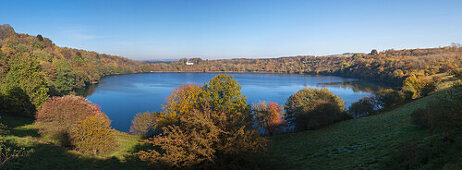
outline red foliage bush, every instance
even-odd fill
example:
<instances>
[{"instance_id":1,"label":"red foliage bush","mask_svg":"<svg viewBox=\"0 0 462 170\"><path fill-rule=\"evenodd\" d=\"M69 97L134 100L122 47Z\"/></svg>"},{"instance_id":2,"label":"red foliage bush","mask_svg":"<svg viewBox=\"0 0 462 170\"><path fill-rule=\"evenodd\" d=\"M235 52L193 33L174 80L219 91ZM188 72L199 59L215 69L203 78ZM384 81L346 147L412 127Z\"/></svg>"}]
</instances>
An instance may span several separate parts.
<instances>
[{"instance_id":1,"label":"red foliage bush","mask_svg":"<svg viewBox=\"0 0 462 170\"><path fill-rule=\"evenodd\" d=\"M39 134L48 136L60 145L65 146L70 145L69 133L73 125L85 119L86 117L96 115L104 115L101 110L97 105L93 104L86 99L78 96L68 95L69 96L58 97L54 97L45 102L42 106L38 111L36 115L36 122L39 127Z\"/></svg>"}]
</instances>

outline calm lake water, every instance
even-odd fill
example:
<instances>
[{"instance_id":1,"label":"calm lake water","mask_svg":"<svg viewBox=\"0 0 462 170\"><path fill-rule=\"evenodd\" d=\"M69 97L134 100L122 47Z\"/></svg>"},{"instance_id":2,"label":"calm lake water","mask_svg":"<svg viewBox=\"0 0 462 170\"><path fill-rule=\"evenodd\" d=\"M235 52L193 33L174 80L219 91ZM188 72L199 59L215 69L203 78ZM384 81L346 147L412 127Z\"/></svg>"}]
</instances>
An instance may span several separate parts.
<instances>
[{"instance_id":1,"label":"calm lake water","mask_svg":"<svg viewBox=\"0 0 462 170\"><path fill-rule=\"evenodd\" d=\"M219 73L145 73L143 74L133 74L112 76L103 78L99 84L88 89L85 95L92 102L101 106L103 112L107 114L112 121L112 127L121 131L128 132L132 119L137 113L149 111L161 111L162 106L165 102L168 95L172 92L174 88L187 83L193 83L203 85ZM328 76L293 75L283 74L245 73L232 73L234 77L242 87L242 91L247 97L249 104L253 104L263 101L269 101L276 102L283 105L289 96L301 89L305 87L322 88L326 88L340 97L349 105L354 102L365 96L371 96L374 92L382 87L372 83L363 82L356 79Z\"/></svg>"}]
</instances>

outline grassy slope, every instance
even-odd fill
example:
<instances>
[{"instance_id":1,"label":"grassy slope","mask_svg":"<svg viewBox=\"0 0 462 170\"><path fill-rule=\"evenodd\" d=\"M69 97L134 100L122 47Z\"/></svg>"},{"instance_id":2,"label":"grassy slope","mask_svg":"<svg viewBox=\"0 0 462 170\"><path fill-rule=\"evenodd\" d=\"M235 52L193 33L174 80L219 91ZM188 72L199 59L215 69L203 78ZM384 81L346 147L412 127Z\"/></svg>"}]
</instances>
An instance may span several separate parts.
<instances>
[{"instance_id":1,"label":"grassy slope","mask_svg":"<svg viewBox=\"0 0 462 170\"><path fill-rule=\"evenodd\" d=\"M29 157L19 162L18 165L14 165L14 167L21 167L21 169L102 169L145 169L146 164L133 158L132 153L140 143L140 137L120 132L117 135L119 146L116 151L106 155L92 156L81 154L75 151L69 150L49 143L47 139L39 135L32 120L30 119L4 116L2 119L4 124L8 126L9 133L2 138L12 141L19 147L25 147L29 152Z\"/></svg>"},{"instance_id":2,"label":"grassy slope","mask_svg":"<svg viewBox=\"0 0 462 170\"><path fill-rule=\"evenodd\" d=\"M437 99L435 98L446 90L443 90L432 95L419 99L388 112L380 114L342 122L317 130L281 135L272 137L272 142L270 150L272 154L285 158L294 167L301 169L358 169L363 168L370 169L379 168L379 162L391 154L391 152L397 149L400 144L407 141L425 138L429 132L418 128L410 123L410 115L415 109L424 107L428 102Z\"/></svg>"}]
</instances>

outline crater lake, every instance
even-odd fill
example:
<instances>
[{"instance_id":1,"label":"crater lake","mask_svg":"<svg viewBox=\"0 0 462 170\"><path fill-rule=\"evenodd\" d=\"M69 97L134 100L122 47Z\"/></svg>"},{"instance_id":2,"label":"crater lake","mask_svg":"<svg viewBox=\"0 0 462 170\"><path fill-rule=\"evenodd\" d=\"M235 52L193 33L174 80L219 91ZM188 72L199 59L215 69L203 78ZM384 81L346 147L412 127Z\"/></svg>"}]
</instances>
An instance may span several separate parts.
<instances>
[{"instance_id":1,"label":"crater lake","mask_svg":"<svg viewBox=\"0 0 462 170\"><path fill-rule=\"evenodd\" d=\"M221 73L142 73L140 74L132 74L109 76L102 79L99 84L91 86L85 90L84 95L92 102L100 106L102 110L112 121L111 126L116 129L124 132L128 132L132 120L137 113L147 112L162 111L162 105L166 103L166 99L175 88L185 84L197 84L201 86L212 78ZM284 74L250 73L226 73L233 76L242 87L241 92L247 96L248 104L252 105L262 101L273 102L284 105L288 97L304 87L319 88L326 88L343 99L348 106L366 96L373 96L375 92L385 87L380 85L352 78L347 78L332 76L323 76Z\"/></svg>"}]
</instances>

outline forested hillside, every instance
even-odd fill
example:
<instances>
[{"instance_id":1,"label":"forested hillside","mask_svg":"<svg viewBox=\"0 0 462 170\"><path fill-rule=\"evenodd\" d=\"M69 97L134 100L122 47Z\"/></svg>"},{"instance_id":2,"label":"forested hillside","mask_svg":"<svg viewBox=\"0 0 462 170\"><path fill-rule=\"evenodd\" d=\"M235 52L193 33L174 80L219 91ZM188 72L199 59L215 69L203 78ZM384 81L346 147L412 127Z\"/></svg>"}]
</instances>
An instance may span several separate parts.
<instances>
[{"instance_id":1,"label":"forested hillside","mask_svg":"<svg viewBox=\"0 0 462 170\"><path fill-rule=\"evenodd\" d=\"M0 71L2 106L5 112L14 112L22 114L27 113L32 114L36 107L37 107L50 96L67 94L77 89L82 88L89 84L98 82L102 77L107 75L118 74L142 72L149 70L148 64L116 56L101 54L94 52L76 49L59 47L54 44L51 40L40 35L35 36L18 33L9 25L0 25Z\"/></svg>"},{"instance_id":2,"label":"forested hillside","mask_svg":"<svg viewBox=\"0 0 462 170\"><path fill-rule=\"evenodd\" d=\"M8 63L12 58L19 57L29 58L38 62L46 78L48 85L58 92L69 91L73 89L82 87L87 84L97 81L104 76L114 74L133 73L137 72L148 71L148 65L122 57L104 54L100 54L95 52L56 46L51 40L40 35L34 36L20 33L16 33L12 27L8 25L0 25L0 43L2 71L4 72L8 71L8 66L15 63Z\"/></svg>"},{"instance_id":3,"label":"forested hillside","mask_svg":"<svg viewBox=\"0 0 462 170\"><path fill-rule=\"evenodd\" d=\"M190 59L182 59L176 62L158 63L153 63L152 70L159 71L200 72L258 72L281 73L310 74L335 75L353 77L392 84L400 86L407 77L414 75L420 77L432 75L449 71L449 70L461 67L462 57L462 49L458 46L452 46L450 47L423 49L399 50L388 50L378 53L375 49L369 54L358 54L339 56L322 56L318 57L312 56L285 57L264 59L236 59L214 60L203 60L198 58ZM194 64L187 65L186 62Z\"/></svg>"}]
</instances>

